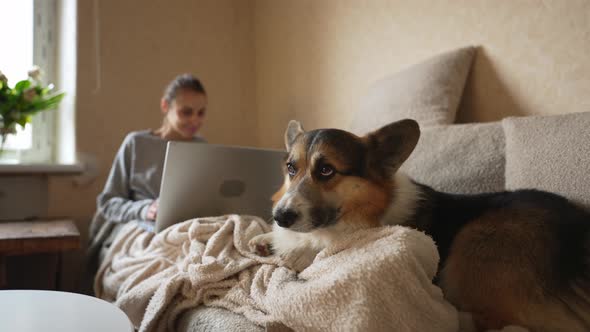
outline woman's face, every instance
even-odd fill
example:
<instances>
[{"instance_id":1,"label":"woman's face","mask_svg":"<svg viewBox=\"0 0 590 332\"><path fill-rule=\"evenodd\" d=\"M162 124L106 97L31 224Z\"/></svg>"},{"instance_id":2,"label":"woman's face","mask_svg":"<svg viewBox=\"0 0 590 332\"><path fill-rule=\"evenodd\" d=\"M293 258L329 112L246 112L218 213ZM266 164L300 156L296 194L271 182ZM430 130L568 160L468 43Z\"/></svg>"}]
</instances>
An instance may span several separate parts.
<instances>
[{"instance_id":1,"label":"woman's face","mask_svg":"<svg viewBox=\"0 0 590 332\"><path fill-rule=\"evenodd\" d=\"M207 98L205 94L185 89L180 89L177 94L175 99L170 103L169 103L162 99L162 110L165 114L166 118L172 129L181 139L192 139L202 126L206 114Z\"/></svg>"}]
</instances>

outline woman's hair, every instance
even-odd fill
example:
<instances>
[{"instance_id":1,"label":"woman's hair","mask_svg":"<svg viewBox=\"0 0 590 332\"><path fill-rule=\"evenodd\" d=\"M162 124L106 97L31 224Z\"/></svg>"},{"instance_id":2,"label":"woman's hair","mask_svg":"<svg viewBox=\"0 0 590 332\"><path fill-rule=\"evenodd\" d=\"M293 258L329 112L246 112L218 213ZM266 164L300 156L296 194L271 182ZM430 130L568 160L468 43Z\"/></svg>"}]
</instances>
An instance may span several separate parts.
<instances>
[{"instance_id":1,"label":"woman's hair","mask_svg":"<svg viewBox=\"0 0 590 332\"><path fill-rule=\"evenodd\" d=\"M175 100L179 90L187 90L192 91L206 95L206 92L202 84L199 79L194 76L190 74L182 74L177 76L173 81L169 83L165 90L164 94L164 98L166 102L170 103Z\"/></svg>"}]
</instances>

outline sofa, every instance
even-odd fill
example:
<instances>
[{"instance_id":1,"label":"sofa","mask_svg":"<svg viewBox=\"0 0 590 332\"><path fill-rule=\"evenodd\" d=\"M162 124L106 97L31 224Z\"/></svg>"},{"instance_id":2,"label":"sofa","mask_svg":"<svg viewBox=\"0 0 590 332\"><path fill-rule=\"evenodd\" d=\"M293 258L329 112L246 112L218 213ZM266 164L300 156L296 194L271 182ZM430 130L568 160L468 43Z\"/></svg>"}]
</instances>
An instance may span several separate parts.
<instances>
[{"instance_id":1,"label":"sofa","mask_svg":"<svg viewBox=\"0 0 590 332\"><path fill-rule=\"evenodd\" d=\"M438 190L454 193L470 194L527 188L534 188L559 193L578 204L590 208L590 135L590 112L543 116L509 117L496 122L460 124L454 123L471 62L476 53L476 49L468 47L443 54L377 82L363 98L363 105L353 117L349 128L344 128L361 135L390 122L409 117L417 120L421 128L421 135L418 145L401 169L416 181L429 185ZM243 331L288 330L288 327L279 325L259 326L252 323L244 317L224 309L200 306L184 312L176 325L176 331Z\"/></svg>"}]
</instances>

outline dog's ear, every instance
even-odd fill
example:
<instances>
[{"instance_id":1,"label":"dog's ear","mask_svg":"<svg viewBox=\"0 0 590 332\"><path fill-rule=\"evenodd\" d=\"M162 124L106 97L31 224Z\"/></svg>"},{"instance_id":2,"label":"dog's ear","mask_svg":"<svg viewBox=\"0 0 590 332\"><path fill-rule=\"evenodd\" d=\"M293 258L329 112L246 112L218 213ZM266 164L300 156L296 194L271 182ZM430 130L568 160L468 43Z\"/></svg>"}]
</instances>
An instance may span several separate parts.
<instances>
[{"instance_id":1,"label":"dog's ear","mask_svg":"<svg viewBox=\"0 0 590 332\"><path fill-rule=\"evenodd\" d=\"M293 144L298 136L304 133L304 130L302 126L299 122L295 120L291 120L289 123L284 135L285 144L287 151L290 151Z\"/></svg>"},{"instance_id":2,"label":"dog's ear","mask_svg":"<svg viewBox=\"0 0 590 332\"><path fill-rule=\"evenodd\" d=\"M416 146L418 142L420 134L420 129L418 124L415 120L409 119L394 122L366 135L365 137L368 147L368 151L367 166L369 170L379 170L382 176L393 175L410 155Z\"/></svg>"}]
</instances>

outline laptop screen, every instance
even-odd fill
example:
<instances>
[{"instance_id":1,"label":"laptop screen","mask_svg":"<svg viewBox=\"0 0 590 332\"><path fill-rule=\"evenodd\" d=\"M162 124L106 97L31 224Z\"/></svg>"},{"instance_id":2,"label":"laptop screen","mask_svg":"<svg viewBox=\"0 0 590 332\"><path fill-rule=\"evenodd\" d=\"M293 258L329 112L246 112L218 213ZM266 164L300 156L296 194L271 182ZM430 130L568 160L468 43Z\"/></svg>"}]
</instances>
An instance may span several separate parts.
<instances>
[{"instance_id":1,"label":"laptop screen","mask_svg":"<svg viewBox=\"0 0 590 332\"><path fill-rule=\"evenodd\" d=\"M190 142L168 142L161 187L156 225L157 232L173 224L197 217L216 216L228 214L244 214L258 216L268 220L272 213L272 195L279 190L283 182L283 163L287 152L280 150L227 146Z\"/></svg>"}]
</instances>

